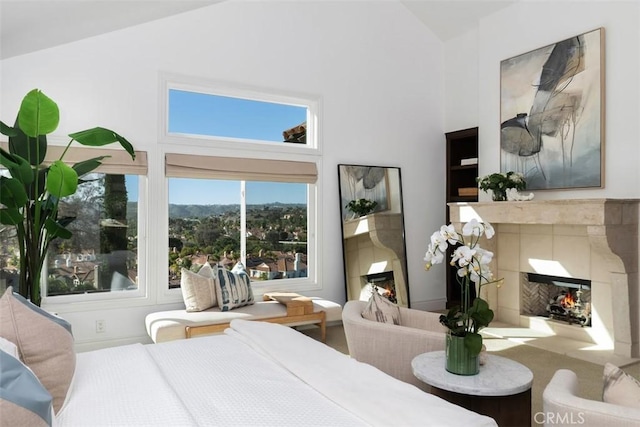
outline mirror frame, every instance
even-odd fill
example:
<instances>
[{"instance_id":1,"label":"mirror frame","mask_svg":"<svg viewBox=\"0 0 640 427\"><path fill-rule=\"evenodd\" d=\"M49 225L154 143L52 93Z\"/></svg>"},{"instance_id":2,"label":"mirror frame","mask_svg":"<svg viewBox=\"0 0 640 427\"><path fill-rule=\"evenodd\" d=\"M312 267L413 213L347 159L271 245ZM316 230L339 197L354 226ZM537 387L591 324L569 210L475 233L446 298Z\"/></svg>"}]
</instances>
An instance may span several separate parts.
<instances>
[{"instance_id":1,"label":"mirror frame","mask_svg":"<svg viewBox=\"0 0 640 427\"><path fill-rule=\"evenodd\" d=\"M376 166L345 164L338 164L338 171L341 235L343 258L343 266L346 300L357 299L357 296L350 296L350 285L347 244L346 240L368 231L374 246L390 251L397 257L391 261L396 265L383 272L394 271L394 283L398 306L410 307L410 300L403 201L401 171L399 167ZM355 213L349 212L346 205L352 200L356 200L361 198L377 201L377 205L371 213L357 217ZM366 274L358 274L360 278L365 275L379 273L370 269ZM390 176L390 171L397 172L397 180L394 176ZM397 277L396 269L400 270L402 277ZM391 187L397 181L397 189ZM397 234L390 233L391 230L397 230ZM365 190L365 182L367 187L374 186ZM380 169L385 169L382 175Z\"/></svg>"}]
</instances>

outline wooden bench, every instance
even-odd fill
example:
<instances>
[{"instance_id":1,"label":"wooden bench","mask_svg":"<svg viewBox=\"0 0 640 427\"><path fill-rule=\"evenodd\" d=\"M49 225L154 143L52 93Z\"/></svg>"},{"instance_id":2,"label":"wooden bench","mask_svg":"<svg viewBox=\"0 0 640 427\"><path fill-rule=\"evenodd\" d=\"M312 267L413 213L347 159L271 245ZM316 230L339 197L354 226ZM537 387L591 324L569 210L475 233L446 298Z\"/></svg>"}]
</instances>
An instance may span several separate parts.
<instances>
[{"instance_id":1,"label":"wooden bench","mask_svg":"<svg viewBox=\"0 0 640 427\"><path fill-rule=\"evenodd\" d=\"M281 316L255 319L261 321L290 325L295 325L296 323L307 324L319 324L322 342L326 342L326 315L325 311L320 311L314 312L313 302L311 298L294 293L272 293L266 293L262 296L264 301L276 301L286 306L286 316ZM205 325L191 326L185 326L186 338L191 338L196 336L222 332L229 327L229 322Z\"/></svg>"}]
</instances>

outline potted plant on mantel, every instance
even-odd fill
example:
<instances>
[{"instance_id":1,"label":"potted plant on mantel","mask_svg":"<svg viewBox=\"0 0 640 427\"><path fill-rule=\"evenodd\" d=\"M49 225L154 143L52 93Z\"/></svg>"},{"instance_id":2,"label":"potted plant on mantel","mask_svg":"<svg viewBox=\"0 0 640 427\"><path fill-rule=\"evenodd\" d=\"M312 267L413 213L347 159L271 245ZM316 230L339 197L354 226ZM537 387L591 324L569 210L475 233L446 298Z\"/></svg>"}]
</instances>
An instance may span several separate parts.
<instances>
[{"instance_id":1,"label":"potted plant on mantel","mask_svg":"<svg viewBox=\"0 0 640 427\"><path fill-rule=\"evenodd\" d=\"M374 211L378 204L376 201L368 200L369 199L359 198L361 199L351 200L345 207L354 214L353 218L357 217L361 217L369 214Z\"/></svg>"},{"instance_id":2,"label":"potted plant on mantel","mask_svg":"<svg viewBox=\"0 0 640 427\"><path fill-rule=\"evenodd\" d=\"M13 128L0 121L0 133L8 137L8 152L0 147L0 164L8 170L10 176L0 176L0 223L15 227L19 248L19 293L36 305L41 305L40 284L41 274L49 245L57 237L67 239L71 237L71 232L65 227L75 218L69 217L58 218L58 205L61 198L75 194L80 177L96 169L106 156L101 156L78 162L71 166L65 163L63 159L73 141L88 146L102 146L117 142L135 159L134 147L124 138L111 130L99 127L69 134L70 140L60 158L47 165L45 159L48 145L46 135L55 131L59 122L59 110L57 104L38 89L33 89L23 99Z\"/></svg>"},{"instance_id":3,"label":"potted plant on mantel","mask_svg":"<svg viewBox=\"0 0 640 427\"><path fill-rule=\"evenodd\" d=\"M430 269L432 265L442 263L449 245L455 247L451 255L450 264L458 268L456 277L461 288L461 306L452 307L445 315L440 315L440 322L449 329L446 340L446 369L450 372L463 375L473 375L479 372L479 355L482 348L482 337L478 332L491 323L494 315L487 302L479 296L482 287L488 284L502 281L494 280L489 265L493 257L493 253L480 247L479 240L484 234L489 240L494 234L494 228L488 223L480 223L474 218L463 226L461 233L457 232L452 224L443 226L433 234L425 256L426 270Z\"/></svg>"}]
</instances>

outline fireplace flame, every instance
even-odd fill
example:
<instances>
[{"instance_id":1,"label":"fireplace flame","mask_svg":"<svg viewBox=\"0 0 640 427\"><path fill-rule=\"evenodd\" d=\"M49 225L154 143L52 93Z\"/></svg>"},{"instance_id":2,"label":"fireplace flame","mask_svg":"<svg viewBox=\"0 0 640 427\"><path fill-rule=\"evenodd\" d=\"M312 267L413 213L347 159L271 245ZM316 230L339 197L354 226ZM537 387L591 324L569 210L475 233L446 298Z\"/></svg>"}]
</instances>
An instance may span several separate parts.
<instances>
[{"instance_id":1,"label":"fireplace flame","mask_svg":"<svg viewBox=\"0 0 640 427\"><path fill-rule=\"evenodd\" d=\"M575 300L572 294L568 293L560 300L560 304L563 308L567 309L574 308L575 306Z\"/></svg>"}]
</instances>

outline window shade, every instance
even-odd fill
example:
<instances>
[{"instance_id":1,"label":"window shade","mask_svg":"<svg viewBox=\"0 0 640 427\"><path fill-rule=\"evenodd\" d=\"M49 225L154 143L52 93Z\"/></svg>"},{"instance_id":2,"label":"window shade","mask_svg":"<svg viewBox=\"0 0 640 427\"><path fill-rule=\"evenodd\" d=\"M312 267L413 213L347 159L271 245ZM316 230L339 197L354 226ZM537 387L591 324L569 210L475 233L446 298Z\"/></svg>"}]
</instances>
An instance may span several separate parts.
<instances>
[{"instance_id":1,"label":"window shade","mask_svg":"<svg viewBox=\"0 0 640 427\"><path fill-rule=\"evenodd\" d=\"M225 157L203 156L180 154L166 154L166 177L198 178L279 182L315 183L317 179L317 169L315 163L294 161Z\"/></svg>"},{"instance_id":2,"label":"window shade","mask_svg":"<svg viewBox=\"0 0 640 427\"><path fill-rule=\"evenodd\" d=\"M136 157L133 161L130 155L123 149L111 149L80 147L76 145L72 145L66 153L63 160L67 164L72 165L78 162L101 156L110 156L100 161L103 163L92 172L115 174L126 174L147 175L147 153L144 151L135 151ZM66 146L55 146L49 145L46 153L44 164L47 165L60 158ZM3 141L0 145L2 148L8 151L8 143Z\"/></svg>"}]
</instances>

